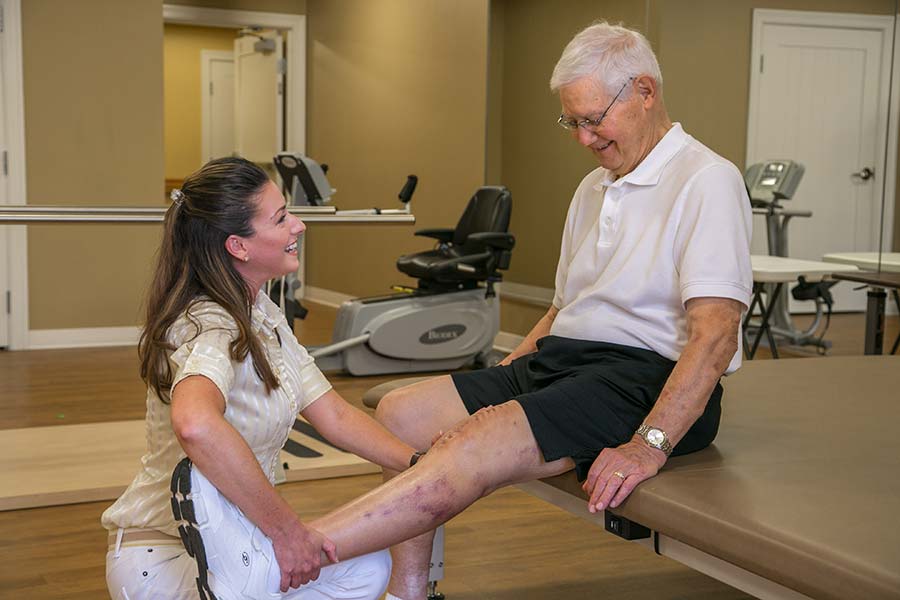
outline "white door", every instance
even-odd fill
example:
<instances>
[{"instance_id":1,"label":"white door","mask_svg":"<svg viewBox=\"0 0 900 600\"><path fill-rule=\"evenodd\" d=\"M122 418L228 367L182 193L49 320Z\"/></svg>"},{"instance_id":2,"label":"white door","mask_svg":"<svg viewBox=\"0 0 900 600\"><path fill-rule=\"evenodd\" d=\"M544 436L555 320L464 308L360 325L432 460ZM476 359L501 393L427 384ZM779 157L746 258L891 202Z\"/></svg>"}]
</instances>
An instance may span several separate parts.
<instances>
[{"instance_id":1,"label":"white door","mask_svg":"<svg viewBox=\"0 0 900 600\"><path fill-rule=\"evenodd\" d=\"M8 226L0 225L0 348L8 347L9 343L9 300L11 292L9 273L9 243ZM3 84L4 78L0 72L0 205L8 204L8 175L6 165L6 137L5 133L6 111ZM0 44L0 70L4 63L2 54L3 48Z\"/></svg>"},{"instance_id":2,"label":"white door","mask_svg":"<svg viewBox=\"0 0 900 600\"><path fill-rule=\"evenodd\" d=\"M858 16L786 11L754 11L754 39L747 160L748 165L768 159L792 159L807 167L793 200L783 202L786 208L813 211L812 218L794 218L789 225L789 256L819 261L825 253L845 251L877 251L879 242L885 138L887 128L891 17L860 17L871 26L860 26ZM864 291L854 291L848 282L834 287L835 310L864 310L866 298ZM766 231L763 216L754 216L753 253L766 254ZM809 310L813 303L791 301L791 312ZM852 176L866 167L875 173L868 180ZM779 13L792 18L778 19Z\"/></svg>"},{"instance_id":3,"label":"white door","mask_svg":"<svg viewBox=\"0 0 900 600\"><path fill-rule=\"evenodd\" d=\"M203 50L201 54L202 66L201 91L203 100L202 105L202 164L214 158L232 155L236 151L234 135L235 114L234 101L234 52Z\"/></svg>"},{"instance_id":4,"label":"white door","mask_svg":"<svg viewBox=\"0 0 900 600\"><path fill-rule=\"evenodd\" d=\"M283 145L284 76L283 43L282 37L274 30L258 31L259 36L245 35L235 40L234 50L235 80L235 148L240 155L256 163L271 165L275 154L281 150Z\"/></svg>"}]
</instances>

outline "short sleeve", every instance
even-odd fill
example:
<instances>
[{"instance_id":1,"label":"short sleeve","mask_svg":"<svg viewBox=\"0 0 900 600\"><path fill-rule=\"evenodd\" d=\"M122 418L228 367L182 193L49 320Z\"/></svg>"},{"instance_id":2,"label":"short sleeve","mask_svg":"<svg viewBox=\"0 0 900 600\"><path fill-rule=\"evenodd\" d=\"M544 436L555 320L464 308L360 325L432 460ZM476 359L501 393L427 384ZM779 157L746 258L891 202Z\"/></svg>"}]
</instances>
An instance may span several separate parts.
<instances>
[{"instance_id":1,"label":"short sleeve","mask_svg":"<svg viewBox=\"0 0 900 600\"><path fill-rule=\"evenodd\" d=\"M290 361L297 374L300 384L300 392L297 396L298 411L302 411L325 393L332 389L332 385L318 367L314 359L300 343L286 325L282 324L278 329L284 344L283 348L286 360Z\"/></svg>"},{"instance_id":2,"label":"short sleeve","mask_svg":"<svg viewBox=\"0 0 900 600\"><path fill-rule=\"evenodd\" d=\"M169 359L173 374L172 389L185 378L196 375L205 377L214 383L226 399L234 381L235 374L230 354L230 346L234 336L235 329L232 318L220 308L206 309L202 308L196 312L192 311L192 318L182 317L173 326L170 338L177 347Z\"/></svg>"},{"instance_id":3,"label":"short sleeve","mask_svg":"<svg viewBox=\"0 0 900 600\"><path fill-rule=\"evenodd\" d=\"M735 168L731 164L719 163L707 168L697 174L685 190L674 245L674 260L679 276L682 303L697 297L720 297L734 299L749 307L752 288L752 270L750 257L751 211L743 181Z\"/></svg>"},{"instance_id":4,"label":"short sleeve","mask_svg":"<svg viewBox=\"0 0 900 600\"><path fill-rule=\"evenodd\" d=\"M303 408L305 408L332 388L331 384L312 359L304 349L304 353L309 362L302 365L300 371L301 383L303 390Z\"/></svg>"},{"instance_id":5,"label":"short sleeve","mask_svg":"<svg viewBox=\"0 0 900 600\"><path fill-rule=\"evenodd\" d=\"M576 235L576 224L580 219L581 205L585 196L589 195L594 188L594 183L606 173L602 168L598 168L587 175L580 183L573 196L568 208L560 246L559 258L555 275L555 289L552 304L557 310L563 308L565 299L564 292L569 272L569 265L572 259L573 245L573 239Z\"/></svg>"}]
</instances>

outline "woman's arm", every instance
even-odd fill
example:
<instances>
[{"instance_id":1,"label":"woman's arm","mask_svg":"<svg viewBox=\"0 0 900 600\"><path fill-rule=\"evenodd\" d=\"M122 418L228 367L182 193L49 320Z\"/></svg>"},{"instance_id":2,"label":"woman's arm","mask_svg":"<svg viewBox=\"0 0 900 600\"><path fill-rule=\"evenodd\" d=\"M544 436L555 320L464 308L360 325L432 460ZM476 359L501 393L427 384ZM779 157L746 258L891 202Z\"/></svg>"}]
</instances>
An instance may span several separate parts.
<instances>
[{"instance_id":1,"label":"woman's arm","mask_svg":"<svg viewBox=\"0 0 900 600\"><path fill-rule=\"evenodd\" d=\"M367 414L346 402L334 389L323 394L300 413L327 439L338 446L386 468L403 472L409 465L411 457L416 450L393 435Z\"/></svg>"},{"instance_id":2,"label":"woman's arm","mask_svg":"<svg viewBox=\"0 0 900 600\"><path fill-rule=\"evenodd\" d=\"M551 305L547 312L530 331L522 342L507 356L498 365L507 365L517 358L524 355L535 352L537 349L536 344L538 340L549 334L553 322L559 310L555 306Z\"/></svg>"},{"instance_id":3,"label":"woman's arm","mask_svg":"<svg viewBox=\"0 0 900 600\"><path fill-rule=\"evenodd\" d=\"M262 471L256 458L243 438L224 418L225 401L218 387L205 377L197 375L187 377L177 384L172 393L171 420L176 437L189 458L221 493L242 510L247 517L272 541L281 572L281 592L317 578L322 561L321 552L325 553L331 561L336 561L333 544L317 532L303 525L296 514L270 483Z\"/></svg>"}]
</instances>

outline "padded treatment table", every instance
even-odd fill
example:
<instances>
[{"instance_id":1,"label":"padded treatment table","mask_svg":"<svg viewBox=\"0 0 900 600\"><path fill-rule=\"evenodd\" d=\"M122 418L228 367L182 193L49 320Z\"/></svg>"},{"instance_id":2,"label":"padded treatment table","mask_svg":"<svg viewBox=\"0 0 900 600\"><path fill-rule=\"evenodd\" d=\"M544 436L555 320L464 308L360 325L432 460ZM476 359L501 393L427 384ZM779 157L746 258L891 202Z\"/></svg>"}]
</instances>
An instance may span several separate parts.
<instances>
[{"instance_id":1,"label":"padded treatment table","mask_svg":"<svg viewBox=\"0 0 900 600\"><path fill-rule=\"evenodd\" d=\"M785 285L797 281L802 277L808 282L813 283L829 279L833 273L858 271L857 267L845 264L837 264L766 255L751 255L753 278L753 294L750 307L745 316L743 324L744 346L745 357L753 359L764 334L767 338L773 358L778 358L777 347L770 328L770 319ZM758 305L762 315L761 322L751 343L747 333L754 310ZM767 285L773 286L767 305L763 298Z\"/></svg>"},{"instance_id":2,"label":"padded treatment table","mask_svg":"<svg viewBox=\"0 0 900 600\"><path fill-rule=\"evenodd\" d=\"M900 356L854 356L746 362L737 373L724 379L723 420L715 444L693 455L671 458L657 476L640 484L621 507L602 516L587 513L586 498L572 472L554 478L523 484L523 489L610 530L649 528L650 537L641 541L658 552L760 598L847 600L900 599L900 436L895 432L900 420ZM385 383L369 391L363 399L371 406L388 390L419 378Z\"/></svg>"}]
</instances>

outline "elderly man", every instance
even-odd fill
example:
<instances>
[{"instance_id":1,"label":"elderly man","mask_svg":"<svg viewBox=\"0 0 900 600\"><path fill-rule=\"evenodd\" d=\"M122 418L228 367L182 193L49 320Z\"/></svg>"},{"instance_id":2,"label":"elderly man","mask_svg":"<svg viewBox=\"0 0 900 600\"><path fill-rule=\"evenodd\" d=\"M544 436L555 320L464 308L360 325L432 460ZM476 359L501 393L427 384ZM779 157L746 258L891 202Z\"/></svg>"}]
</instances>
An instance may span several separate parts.
<instances>
[{"instance_id":1,"label":"elderly man","mask_svg":"<svg viewBox=\"0 0 900 600\"><path fill-rule=\"evenodd\" d=\"M425 598L432 533L426 533L498 487L575 470L590 497L590 512L618 506L639 483L655 475L670 455L696 451L712 443L718 428L722 390L718 378L740 366L740 322L750 298L752 280L749 251L751 210L739 170L670 122L662 97L662 79L656 58L643 35L621 27L598 22L579 33L565 48L549 83L559 95L563 112L558 122L595 155L600 167L588 174L574 193L564 230L552 306L516 349L495 368L440 377L387 394L378 408L378 417L389 429L414 447L426 449L440 432L446 432L416 465L360 499L311 524L336 543L338 556L349 556L408 539L393 549L394 565L388 598L419 600Z\"/></svg>"}]
</instances>

